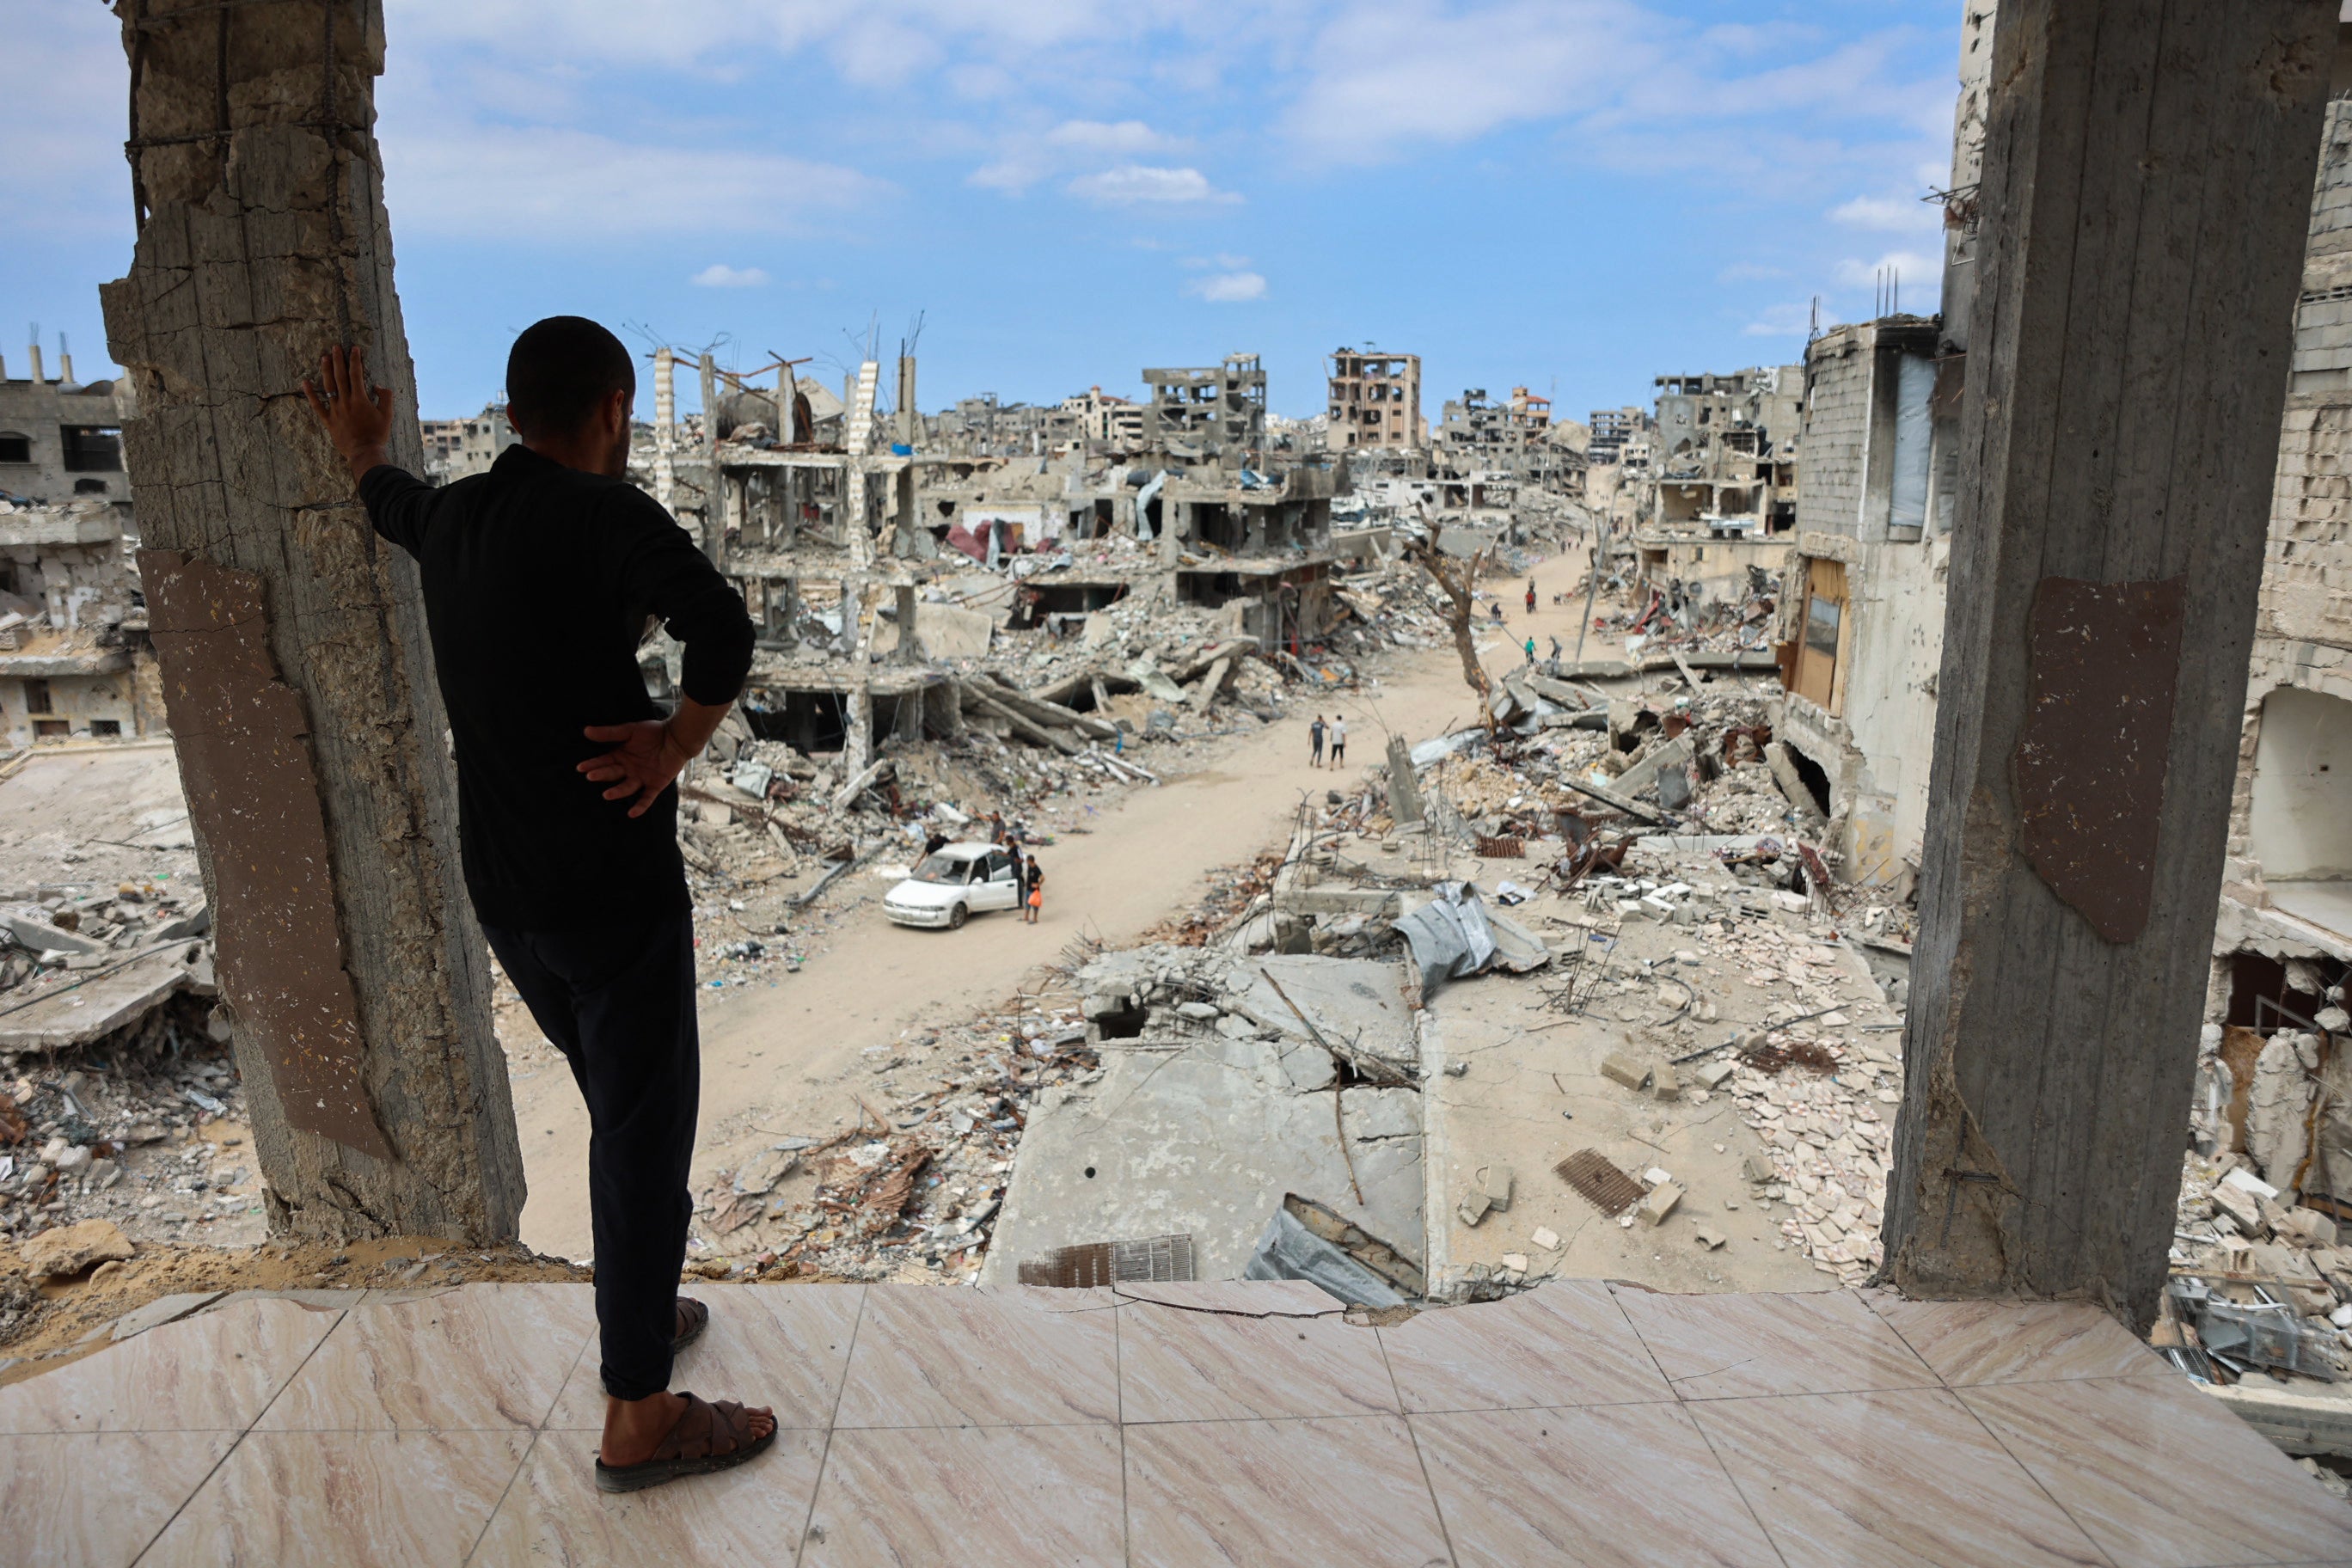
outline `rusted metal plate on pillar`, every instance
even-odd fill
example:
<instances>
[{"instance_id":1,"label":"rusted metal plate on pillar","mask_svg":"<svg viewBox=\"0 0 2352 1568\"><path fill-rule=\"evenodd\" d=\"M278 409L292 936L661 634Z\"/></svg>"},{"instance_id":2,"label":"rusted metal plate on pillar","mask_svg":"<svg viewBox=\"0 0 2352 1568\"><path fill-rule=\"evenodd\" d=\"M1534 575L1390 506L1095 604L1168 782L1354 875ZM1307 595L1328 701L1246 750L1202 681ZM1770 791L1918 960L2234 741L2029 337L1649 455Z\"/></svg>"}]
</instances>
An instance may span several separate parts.
<instances>
[{"instance_id":1,"label":"rusted metal plate on pillar","mask_svg":"<svg viewBox=\"0 0 2352 1568\"><path fill-rule=\"evenodd\" d=\"M2107 941L2120 944L2137 939L2149 916L2178 679L2187 578L2110 584L2047 576L2038 585L2031 616L2029 708L2013 756L2021 850L2044 882Z\"/></svg>"},{"instance_id":2,"label":"rusted metal plate on pillar","mask_svg":"<svg viewBox=\"0 0 2352 1568\"><path fill-rule=\"evenodd\" d=\"M363 1047L352 984L346 971L323 818L300 694L277 678L268 649L260 578L177 552L148 550L138 555L191 815L205 840L214 881L215 953L221 990L271 1065L278 1095L289 1123L381 1158L393 1156L362 1088Z\"/></svg>"}]
</instances>

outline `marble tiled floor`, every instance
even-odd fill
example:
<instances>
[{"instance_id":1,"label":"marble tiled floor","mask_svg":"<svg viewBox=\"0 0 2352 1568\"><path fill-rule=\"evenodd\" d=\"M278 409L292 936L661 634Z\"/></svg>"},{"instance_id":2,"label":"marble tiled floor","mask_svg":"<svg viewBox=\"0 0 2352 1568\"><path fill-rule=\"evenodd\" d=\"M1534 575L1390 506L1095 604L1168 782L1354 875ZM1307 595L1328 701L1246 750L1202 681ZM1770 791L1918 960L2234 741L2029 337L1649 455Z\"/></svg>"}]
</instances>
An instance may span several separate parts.
<instances>
[{"instance_id":1,"label":"marble tiled floor","mask_svg":"<svg viewBox=\"0 0 2352 1568\"><path fill-rule=\"evenodd\" d=\"M2086 1307L1910 1302L1874 1293L1678 1297L1594 1281L1559 1281L1502 1303L1424 1313L1391 1329L1354 1328L1311 1286L1140 1286L1130 1292L705 1285L713 1326L680 1363L679 1386L774 1405L782 1428L774 1449L743 1468L618 1499L595 1492L590 1468L601 1413L587 1287L490 1284L352 1305L244 1299L0 1390L0 1565L794 1563L814 1568L856 1565L1263 1564L1277 1568L1918 1564L2187 1568L2352 1563L2352 1510L2110 1321Z\"/></svg>"}]
</instances>

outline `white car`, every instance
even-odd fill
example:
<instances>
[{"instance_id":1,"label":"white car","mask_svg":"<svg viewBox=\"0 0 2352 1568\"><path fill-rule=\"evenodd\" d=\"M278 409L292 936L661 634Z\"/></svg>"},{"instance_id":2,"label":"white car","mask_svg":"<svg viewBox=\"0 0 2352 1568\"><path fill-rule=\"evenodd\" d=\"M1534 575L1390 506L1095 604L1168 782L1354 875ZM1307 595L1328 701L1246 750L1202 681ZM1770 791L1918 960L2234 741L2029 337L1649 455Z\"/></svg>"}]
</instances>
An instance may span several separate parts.
<instances>
[{"instance_id":1,"label":"white car","mask_svg":"<svg viewBox=\"0 0 2352 1568\"><path fill-rule=\"evenodd\" d=\"M1018 908L1019 891L1010 854L1003 847L987 843L969 842L947 845L925 858L907 879L895 886L883 900L886 916L894 922L916 927L960 929L971 912Z\"/></svg>"}]
</instances>

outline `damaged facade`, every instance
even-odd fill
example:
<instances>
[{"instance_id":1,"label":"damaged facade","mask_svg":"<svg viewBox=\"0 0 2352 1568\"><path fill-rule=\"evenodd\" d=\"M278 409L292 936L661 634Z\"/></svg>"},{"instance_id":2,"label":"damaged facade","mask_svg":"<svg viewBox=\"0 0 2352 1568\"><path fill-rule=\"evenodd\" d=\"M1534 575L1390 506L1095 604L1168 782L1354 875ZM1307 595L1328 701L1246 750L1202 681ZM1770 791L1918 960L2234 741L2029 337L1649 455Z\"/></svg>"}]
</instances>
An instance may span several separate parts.
<instances>
[{"instance_id":1,"label":"damaged facade","mask_svg":"<svg viewBox=\"0 0 2352 1568\"><path fill-rule=\"evenodd\" d=\"M0 365L0 748L13 750L41 742L136 737L164 729L163 708L136 569L130 487L123 470L120 428L130 412L127 383L73 383L70 359L60 353L60 379L45 379L37 344L28 351L28 377L8 380Z\"/></svg>"},{"instance_id":2,"label":"damaged facade","mask_svg":"<svg viewBox=\"0 0 2352 1568\"><path fill-rule=\"evenodd\" d=\"M1329 355L1327 446L1333 449L1383 448L1393 450L1421 450L1428 446L1428 426L1421 413L1421 360L1419 355L1381 353L1341 347Z\"/></svg>"}]
</instances>

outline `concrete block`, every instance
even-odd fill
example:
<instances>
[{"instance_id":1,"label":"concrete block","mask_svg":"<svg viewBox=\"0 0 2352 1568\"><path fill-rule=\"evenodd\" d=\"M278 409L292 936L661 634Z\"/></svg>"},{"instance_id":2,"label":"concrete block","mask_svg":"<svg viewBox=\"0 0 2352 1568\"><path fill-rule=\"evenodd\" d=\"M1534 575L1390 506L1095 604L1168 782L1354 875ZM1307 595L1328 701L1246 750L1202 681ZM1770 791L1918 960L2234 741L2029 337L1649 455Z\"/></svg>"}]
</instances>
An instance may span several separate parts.
<instances>
[{"instance_id":1,"label":"concrete block","mask_svg":"<svg viewBox=\"0 0 2352 1568\"><path fill-rule=\"evenodd\" d=\"M1731 1060L1719 1058L1699 1065L1695 1075L1706 1089L1715 1089L1734 1074L1738 1065Z\"/></svg>"},{"instance_id":2,"label":"concrete block","mask_svg":"<svg viewBox=\"0 0 2352 1568\"><path fill-rule=\"evenodd\" d=\"M1653 1226L1662 1224L1686 1194L1679 1184L1669 1181L1654 1187L1637 1207L1636 1212L1639 1217Z\"/></svg>"},{"instance_id":3,"label":"concrete block","mask_svg":"<svg viewBox=\"0 0 2352 1568\"><path fill-rule=\"evenodd\" d=\"M1474 1188L1464 1195L1455 1211L1457 1219L1466 1226L1475 1227L1483 1220L1493 1206L1487 1195L1482 1191Z\"/></svg>"},{"instance_id":4,"label":"concrete block","mask_svg":"<svg viewBox=\"0 0 2352 1568\"><path fill-rule=\"evenodd\" d=\"M1652 1092L1656 1099L1662 1100L1675 1100L1680 1098L1681 1087L1676 1069L1670 1064L1662 1063L1652 1073Z\"/></svg>"},{"instance_id":5,"label":"concrete block","mask_svg":"<svg viewBox=\"0 0 2352 1568\"><path fill-rule=\"evenodd\" d=\"M1638 1092L1649 1081L1649 1069L1622 1053L1613 1052L1604 1058L1601 1065L1601 1075Z\"/></svg>"},{"instance_id":6,"label":"concrete block","mask_svg":"<svg viewBox=\"0 0 2352 1568\"><path fill-rule=\"evenodd\" d=\"M17 942L36 952L60 952L74 954L99 954L107 951L107 943L65 930L47 921L37 908L18 908L0 910L0 928L7 931Z\"/></svg>"},{"instance_id":7,"label":"concrete block","mask_svg":"<svg viewBox=\"0 0 2352 1568\"><path fill-rule=\"evenodd\" d=\"M1479 1174L1480 1190L1495 1212L1507 1212L1511 1205L1514 1179L1511 1167L1500 1164L1492 1164L1483 1168Z\"/></svg>"}]
</instances>

